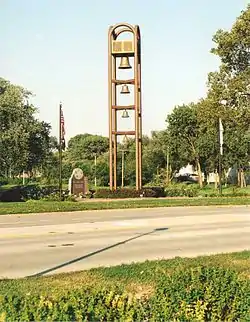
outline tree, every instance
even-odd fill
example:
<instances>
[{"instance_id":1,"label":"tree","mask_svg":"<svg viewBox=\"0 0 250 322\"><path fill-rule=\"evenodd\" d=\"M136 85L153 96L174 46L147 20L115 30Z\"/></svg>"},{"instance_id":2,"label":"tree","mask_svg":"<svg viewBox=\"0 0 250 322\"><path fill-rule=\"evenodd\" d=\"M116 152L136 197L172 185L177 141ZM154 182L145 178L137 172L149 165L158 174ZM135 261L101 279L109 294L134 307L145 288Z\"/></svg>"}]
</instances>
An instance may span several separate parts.
<instances>
[{"instance_id":1,"label":"tree","mask_svg":"<svg viewBox=\"0 0 250 322\"><path fill-rule=\"evenodd\" d=\"M250 4L247 9L240 14L230 31L218 30L213 39L215 46L211 51L221 59L220 70L209 74L208 83L209 87L208 96L210 103L210 110L203 111L203 116L210 114L212 119L222 118L224 126L224 154L223 159L224 167L229 167L236 166L240 170L249 163L250 159L249 143L250 121L250 111L249 107L250 103L249 96L246 95L250 80ZM223 99L227 101L226 106L222 106L219 102Z\"/></svg>"},{"instance_id":2,"label":"tree","mask_svg":"<svg viewBox=\"0 0 250 322\"><path fill-rule=\"evenodd\" d=\"M154 184L154 183L162 185L167 183L167 179L164 175L164 170L166 170L166 164L168 149L168 142L166 138L166 131L153 131L151 134L151 138L145 138L143 144L143 183L150 183Z\"/></svg>"},{"instance_id":3,"label":"tree","mask_svg":"<svg viewBox=\"0 0 250 322\"><path fill-rule=\"evenodd\" d=\"M108 186L109 182L109 153L107 152L98 157L97 161L96 170L94 165L92 168L93 175L96 171L97 185L100 186Z\"/></svg>"},{"instance_id":4,"label":"tree","mask_svg":"<svg viewBox=\"0 0 250 322\"><path fill-rule=\"evenodd\" d=\"M101 136L97 135L85 134L78 134L69 140L68 145L67 156L69 160L93 160L96 154L97 157L108 151L109 146L109 142L108 138Z\"/></svg>"},{"instance_id":5,"label":"tree","mask_svg":"<svg viewBox=\"0 0 250 322\"><path fill-rule=\"evenodd\" d=\"M202 127L198 119L199 104L190 103L189 105L176 106L171 114L167 117L167 128L170 141L170 151L172 158L177 164L179 169L189 163L195 166L197 170L199 178L199 184L201 188L203 184L202 175L202 170L205 171L206 162L211 152L209 146L211 142L207 136L208 132L208 128Z\"/></svg>"},{"instance_id":6,"label":"tree","mask_svg":"<svg viewBox=\"0 0 250 322\"><path fill-rule=\"evenodd\" d=\"M49 149L49 139L50 125L44 122L40 122L35 118L36 108L26 102L31 95L31 93L20 86L14 85L0 77L0 122L1 126L0 141L0 146L1 154L0 158L1 166L1 173L7 176L10 176L18 174L24 170L29 170L41 163L46 154Z\"/></svg>"},{"instance_id":7,"label":"tree","mask_svg":"<svg viewBox=\"0 0 250 322\"><path fill-rule=\"evenodd\" d=\"M248 69L249 71L250 61L250 3L246 10L242 11L241 15L237 18L235 23L230 31L218 30L213 38L216 47L212 48L211 52L219 56L223 65L224 65L229 73L238 74L243 72Z\"/></svg>"}]
</instances>

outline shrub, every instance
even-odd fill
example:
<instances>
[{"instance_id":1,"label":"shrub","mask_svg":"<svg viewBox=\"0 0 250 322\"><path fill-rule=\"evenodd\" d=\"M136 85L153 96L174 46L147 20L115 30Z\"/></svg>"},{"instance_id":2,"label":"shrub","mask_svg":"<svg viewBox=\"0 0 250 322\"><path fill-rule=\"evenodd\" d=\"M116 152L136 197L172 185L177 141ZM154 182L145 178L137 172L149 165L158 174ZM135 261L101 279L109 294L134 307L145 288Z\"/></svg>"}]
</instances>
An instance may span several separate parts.
<instances>
[{"instance_id":1,"label":"shrub","mask_svg":"<svg viewBox=\"0 0 250 322\"><path fill-rule=\"evenodd\" d=\"M165 195L169 197L195 197L199 195L199 188L197 185L189 184L191 185L181 184L174 184L176 185L171 185L166 188L165 191Z\"/></svg>"},{"instance_id":2,"label":"shrub","mask_svg":"<svg viewBox=\"0 0 250 322\"><path fill-rule=\"evenodd\" d=\"M30 200L30 199L34 200L38 200L54 194L58 193L58 187L54 186L46 186L42 187L38 185L34 184L36 185L32 185L22 186L21 189L22 196L24 200Z\"/></svg>"},{"instance_id":3,"label":"shrub","mask_svg":"<svg viewBox=\"0 0 250 322\"><path fill-rule=\"evenodd\" d=\"M45 295L33 294L28 294L21 296L17 294L10 294L0 297L0 317L1 321L88 321L124 321L124 319L128 321L141 321L145 319L147 310L143 306L144 303L128 295L124 294L117 289L113 290L97 289L85 289L65 292L58 294Z\"/></svg>"},{"instance_id":4,"label":"shrub","mask_svg":"<svg viewBox=\"0 0 250 322\"><path fill-rule=\"evenodd\" d=\"M197 267L176 270L170 275L163 272L155 282L154 290L146 294L127 293L122 286L109 283L105 286L99 286L91 287L84 284L80 287L67 290L55 289L40 292L35 288L30 288L30 292L20 290L17 286L9 289L4 294L0 292L0 321L7 321L174 321L250 321L250 285L249 280L241 280L237 274L233 271L220 268L206 267ZM34 286L38 280L33 279Z\"/></svg>"},{"instance_id":5,"label":"shrub","mask_svg":"<svg viewBox=\"0 0 250 322\"><path fill-rule=\"evenodd\" d=\"M156 320L166 321L174 318L180 321L231 321L248 320L250 317L250 284L248 279L244 281L240 279L236 272L221 268L199 267L194 269L188 269L174 272L162 280L158 285L157 292L157 296L151 299L151 304L153 316Z\"/></svg>"},{"instance_id":6,"label":"shrub","mask_svg":"<svg viewBox=\"0 0 250 322\"><path fill-rule=\"evenodd\" d=\"M9 189L3 190L0 191L0 201L3 202L18 202L23 201L21 190L21 189L18 185L17 187L13 187Z\"/></svg>"},{"instance_id":7,"label":"shrub","mask_svg":"<svg viewBox=\"0 0 250 322\"><path fill-rule=\"evenodd\" d=\"M12 188L0 191L0 201L13 202L32 200L38 200L43 199L41 200L57 201L60 199L59 196L59 192L58 187L54 186L46 186L42 187L38 185L29 185L25 186L20 186L12 187ZM73 199L68 196L68 190L64 190L63 193L63 199L67 199L66 200L70 199Z\"/></svg>"},{"instance_id":8,"label":"shrub","mask_svg":"<svg viewBox=\"0 0 250 322\"><path fill-rule=\"evenodd\" d=\"M94 197L97 198L125 198L137 198L141 197L156 198L165 196L164 189L165 188L157 187L147 187L140 190L136 190L135 188L120 188L111 192L109 189L99 189L95 192Z\"/></svg>"}]
</instances>

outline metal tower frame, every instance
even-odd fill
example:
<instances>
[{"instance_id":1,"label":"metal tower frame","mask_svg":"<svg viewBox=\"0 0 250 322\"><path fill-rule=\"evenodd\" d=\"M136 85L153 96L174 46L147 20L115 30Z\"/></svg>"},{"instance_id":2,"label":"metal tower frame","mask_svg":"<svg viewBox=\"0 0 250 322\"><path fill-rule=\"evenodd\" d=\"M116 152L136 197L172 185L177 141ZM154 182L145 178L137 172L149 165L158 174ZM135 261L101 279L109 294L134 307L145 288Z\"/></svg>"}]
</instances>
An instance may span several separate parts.
<instances>
[{"instance_id":1,"label":"metal tower frame","mask_svg":"<svg viewBox=\"0 0 250 322\"><path fill-rule=\"evenodd\" d=\"M135 137L136 149L136 158L135 162L136 172L136 189L139 190L142 188L142 122L141 99L141 40L140 29L138 25L133 26L127 23L119 23L109 28L108 37L108 90L109 112L109 129L110 177L109 186L110 184L110 190L117 190L117 137L120 135L131 135ZM132 79L117 79L117 59L119 58L123 59L125 57L134 57L134 64L133 68L134 76ZM122 131L117 129L117 112L122 110L132 110L135 114L135 122L133 131ZM132 105L124 106L117 106L117 86L122 85L129 85L134 85L134 101ZM118 37L125 32L133 33L133 40L119 40ZM130 67L122 67L126 69Z\"/></svg>"}]
</instances>

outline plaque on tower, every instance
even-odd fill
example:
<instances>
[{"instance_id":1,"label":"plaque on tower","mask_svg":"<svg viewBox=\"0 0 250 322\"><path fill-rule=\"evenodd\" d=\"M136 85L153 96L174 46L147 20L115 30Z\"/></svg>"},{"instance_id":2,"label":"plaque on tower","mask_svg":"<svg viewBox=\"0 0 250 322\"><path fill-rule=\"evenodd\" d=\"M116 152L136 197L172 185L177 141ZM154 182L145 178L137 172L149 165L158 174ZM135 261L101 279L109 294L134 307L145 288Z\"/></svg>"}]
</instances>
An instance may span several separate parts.
<instances>
[{"instance_id":1,"label":"plaque on tower","mask_svg":"<svg viewBox=\"0 0 250 322\"><path fill-rule=\"evenodd\" d=\"M126 54L130 55L134 54L134 42L130 40L123 40L117 41L119 40L113 40L112 43L112 54L115 55L122 55Z\"/></svg>"}]
</instances>

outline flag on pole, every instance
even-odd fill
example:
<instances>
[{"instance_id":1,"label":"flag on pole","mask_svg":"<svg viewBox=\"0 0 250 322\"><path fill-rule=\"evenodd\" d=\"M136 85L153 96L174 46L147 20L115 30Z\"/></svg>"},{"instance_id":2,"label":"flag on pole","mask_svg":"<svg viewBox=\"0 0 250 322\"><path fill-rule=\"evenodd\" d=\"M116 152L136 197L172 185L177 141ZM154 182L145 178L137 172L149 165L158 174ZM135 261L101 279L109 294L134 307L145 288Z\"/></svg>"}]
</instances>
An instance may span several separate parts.
<instances>
[{"instance_id":1,"label":"flag on pole","mask_svg":"<svg viewBox=\"0 0 250 322\"><path fill-rule=\"evenodd\" d=\"M60 141L61 149L64 150L65 150L65 145L66 147L65 140L65 125L63 112L62 108L62 104L60 102L60 124L61 142Z\"/></svg>"},{"instance_id":2,"label":"flag on pole","mask_svg":"<svg viewBox=\"0 0 250 322\"><path fill-rule=\"evenodd\" d=\"M220 150L220 154L223 155L223 133L224 131L221 118L219 118L219 136Z\"/></svg>"}]
</instances>

